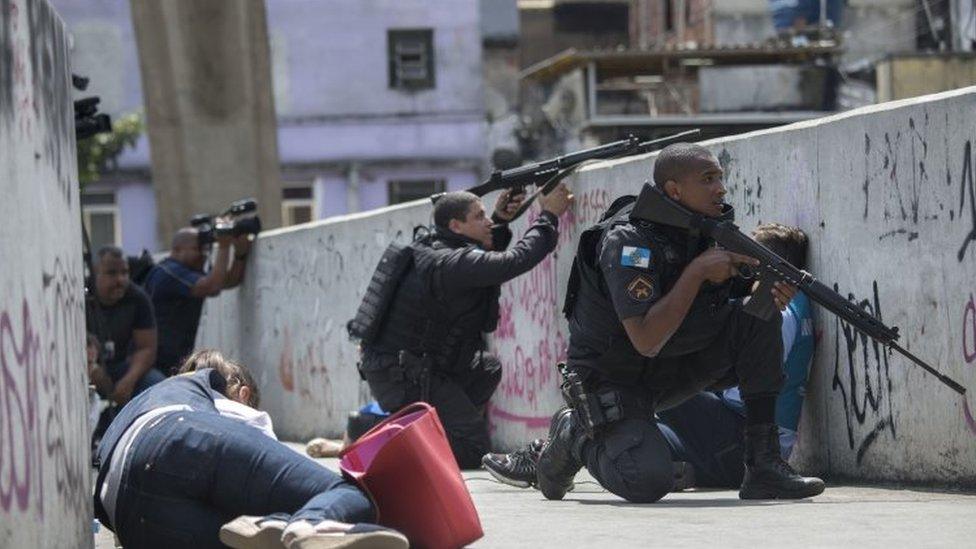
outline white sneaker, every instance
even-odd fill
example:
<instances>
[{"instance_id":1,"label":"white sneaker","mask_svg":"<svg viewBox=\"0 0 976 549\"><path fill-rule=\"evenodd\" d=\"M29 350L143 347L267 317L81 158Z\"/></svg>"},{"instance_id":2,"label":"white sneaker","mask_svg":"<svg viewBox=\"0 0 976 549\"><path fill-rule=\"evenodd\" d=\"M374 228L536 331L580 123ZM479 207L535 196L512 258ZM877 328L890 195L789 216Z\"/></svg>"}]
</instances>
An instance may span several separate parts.
<instances>
[{"instance_id":1,"label":"white sneaker","mask_svg":"<svg viewBox=\"0 0 976 549\"><path fill-rule=\"evenodd\" d=\"M332 521L323 521L313 525L307 521L297 521L288 525L281 538L286 549L408 549L409 543L406 537L394 530L376 525L363 523L351 524Z\"/></svg>"},{"instance_id":2,"label":"white sneaker","mask_svg":"<svg viewBox=\"0 0 976 549\"><path fill-rule=\"evenodd\" d=\"M273 515L267 516L241 516L225 524L220 530L219 537L221 542L235 549L281 549L285 547L282 542L282 535L289 522L283 518Z\"/></svg>"}]
</instances>

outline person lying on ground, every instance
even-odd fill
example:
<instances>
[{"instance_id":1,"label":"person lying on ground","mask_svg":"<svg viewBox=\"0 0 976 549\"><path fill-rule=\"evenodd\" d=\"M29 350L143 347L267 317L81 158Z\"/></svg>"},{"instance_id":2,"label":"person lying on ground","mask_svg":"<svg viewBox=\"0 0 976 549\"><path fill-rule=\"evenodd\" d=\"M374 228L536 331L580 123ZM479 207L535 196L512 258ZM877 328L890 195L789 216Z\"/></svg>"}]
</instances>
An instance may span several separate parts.
<instances>
[{"instance_id":1,"label":"person lying on ground","mask_svg":"<svg viewBox=\"0 0 976 549\"><path fill-rule=\"evenodd\" d=\"M98 446L95 461L98 470L94 498L96 518L116 533L123 546L147 548L198 547L275 548L304 549L314 547L366 547L407 548L407 539L397 532L371 524L377 513L367 494L335 473L274 440L270 418L251 407L259 404L259 391L244 366L226 360L217 351L201 351L189 356L183 367L186 373L163 381L131 400L119 413Z\"/></svg>"}]
</instances>

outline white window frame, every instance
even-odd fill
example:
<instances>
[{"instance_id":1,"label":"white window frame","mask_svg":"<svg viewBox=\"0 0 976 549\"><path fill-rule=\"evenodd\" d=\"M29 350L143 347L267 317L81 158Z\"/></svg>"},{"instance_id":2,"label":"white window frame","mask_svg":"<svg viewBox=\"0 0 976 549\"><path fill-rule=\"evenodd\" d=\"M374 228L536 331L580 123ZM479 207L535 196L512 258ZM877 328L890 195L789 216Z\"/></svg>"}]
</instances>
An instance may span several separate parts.
<instances>
[{"instance_id":1,"label":"white window frame","mask_svg":"<svg viewBox=\"0 0 976 549\"><path fill-rule=\"evenodd\" d=\"M319 220L319 215L315 185L311 183L306 186L311 190L311 198L282 198L281 204L282 226L285 227L296 225L293 214L293 208L298 207L311 207L311 221ZM306 185L285 185L284 188L304 188Z\"/></svg>"},{"instance_id":2,"label":"white window frame","mask_svg":"<svg viewBox=\"0 0 976 549\"><path fill-rule=\"evenodd\" d=\"M120 217L120 211L117 202L117 197L115 193L111 191L100 191L86 194L110 194L113 199L113 204L98 204L82 205L82 216L85 228L91 238L91 214L112 214L113 218L113 240L112 245L121 246L122 241L122 237Z\"/></svg>"}]
</instances>

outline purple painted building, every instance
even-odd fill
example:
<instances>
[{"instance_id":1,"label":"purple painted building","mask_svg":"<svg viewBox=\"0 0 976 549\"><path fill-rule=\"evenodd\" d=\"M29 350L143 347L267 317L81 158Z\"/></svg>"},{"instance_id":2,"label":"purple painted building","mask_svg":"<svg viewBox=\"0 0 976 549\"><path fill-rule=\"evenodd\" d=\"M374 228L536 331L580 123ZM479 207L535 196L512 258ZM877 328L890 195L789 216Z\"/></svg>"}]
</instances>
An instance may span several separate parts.
<instances>
[{"instance_id":1,"label":"purple painted building","mask_svg":"<svg viewBox=\"0 0 976 549\"><path fill-rule=\"evenodd\" d=\"M474 185L484 172L488 153L482 63L482 36L478 0L267 0L267 6L283 188L283 223L290 224L369 209ZM91 78L89 90L82 95L100 95L103 111L115 117L142 109L143 102L136 44L128 3L111 0L51 0L71 31L73 71ZM86 189L83 198L85 214L95 244L118 243L129 253L168 248L169 235L157 235L155 195L151 184L148 139L144 136L135 150L127 151L119 161L119 169Z\"/></svg>"}]
</instances>

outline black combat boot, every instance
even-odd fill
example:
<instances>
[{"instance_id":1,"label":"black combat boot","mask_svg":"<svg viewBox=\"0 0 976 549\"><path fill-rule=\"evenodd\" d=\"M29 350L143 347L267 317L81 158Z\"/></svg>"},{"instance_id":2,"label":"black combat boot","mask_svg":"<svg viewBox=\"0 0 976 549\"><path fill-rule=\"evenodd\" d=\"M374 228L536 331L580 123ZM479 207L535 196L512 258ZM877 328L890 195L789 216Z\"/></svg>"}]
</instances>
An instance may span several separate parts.
<instances>
[{"instance_id":1,"label":"black combat boot","mask_svg":"<svg viewBox=\"0 0 976 549\"><path fill-rule=\"evenodd\" d=\"M579 454L584 435L577 424L575 414L568 408L564 408L555 414L552 419L548 439L537 462L537 485L547 499L554 500L561 500L568 491L572 489L575 475L582 467L582 462Z\"/></svg>"},{"instance_id":2,"label":"black combat boot","mask_svg":"<svg viewBox=\"0 0 976 549\"><path fill-rule=\"evenodd\" d=\"M745 473L739 493L740 499L796 499L817 496L825 490L825 484L821 479L814 477L804 477L800 475L781 458L778 427L774 424L746 425L744 430L745 458Z\"/></svg>"}]
</instances>

